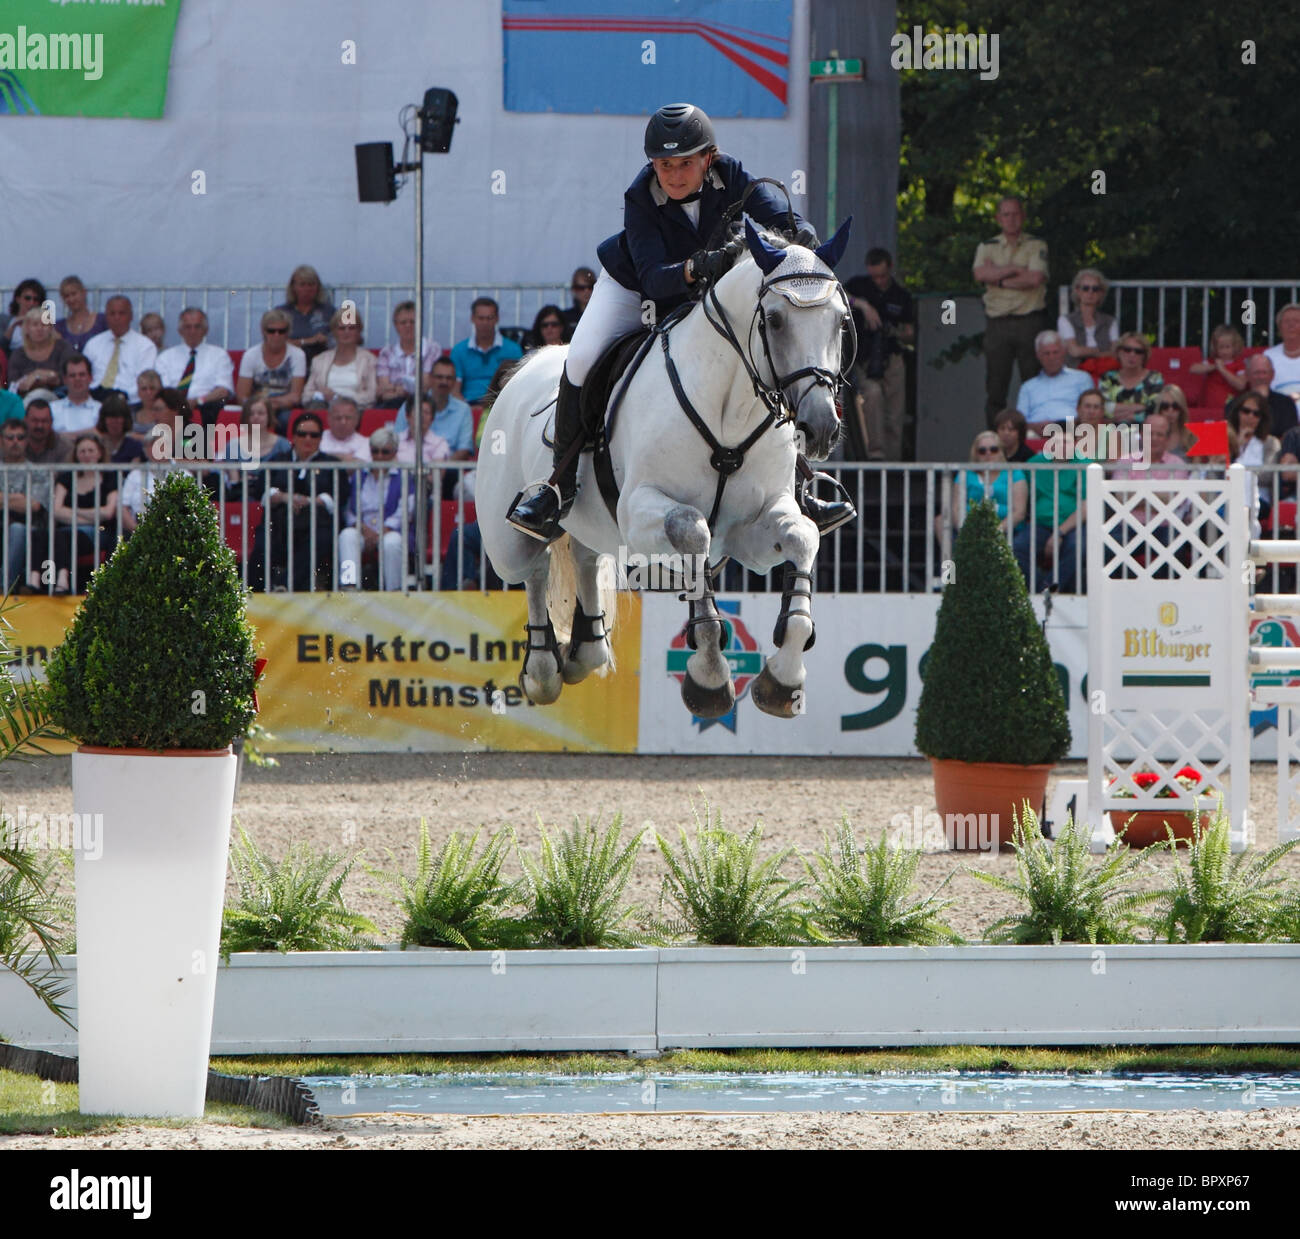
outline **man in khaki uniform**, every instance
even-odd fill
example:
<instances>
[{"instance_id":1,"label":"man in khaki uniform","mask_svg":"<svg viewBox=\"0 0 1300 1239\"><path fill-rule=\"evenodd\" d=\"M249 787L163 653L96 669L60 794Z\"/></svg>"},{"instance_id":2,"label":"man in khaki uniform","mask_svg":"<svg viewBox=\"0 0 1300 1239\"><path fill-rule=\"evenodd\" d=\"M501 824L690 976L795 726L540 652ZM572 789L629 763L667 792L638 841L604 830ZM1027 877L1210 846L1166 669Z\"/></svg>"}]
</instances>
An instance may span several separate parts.
<instances>
[{"instance_id":1,"label":"man in khaki uniform","mask_svg":"<svg viewBox=\"0 0 1300 1239\"><path fill-rule=\"evenodd\" d=\"M986 286L984 300L987 318L984 340L986 363L986 416L989 422L1005 407L1013 363L1018 361L1022 384L1040 371L1033 344L1037 333L1049 327L1046 319L1047 243L1023 233L1024 211L1019 199L1008 197L1000 201L996 217L1002 231L996 239L978 245L973 264L974 279Z\"/></svg>"}]
</instances>

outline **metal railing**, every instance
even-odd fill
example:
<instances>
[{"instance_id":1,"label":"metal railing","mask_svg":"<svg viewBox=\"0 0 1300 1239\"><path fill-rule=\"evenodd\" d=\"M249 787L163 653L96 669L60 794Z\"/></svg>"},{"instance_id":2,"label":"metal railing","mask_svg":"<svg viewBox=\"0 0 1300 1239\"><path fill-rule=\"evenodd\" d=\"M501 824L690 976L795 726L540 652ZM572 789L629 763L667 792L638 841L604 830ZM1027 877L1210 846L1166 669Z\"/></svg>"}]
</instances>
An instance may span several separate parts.
<instances>
[{"instance_id":1,"label":"metal railing","mask_svg":"<svg viewBox=\"0 0 1300 1239\"><path fill-rule=\"evenodd\" d=\"M816 591L846 594L926 593L945 584L959 522L960 477L972 474L1012 472L1011 504L1023 479L1024 519L1006 526L1006 537L1032 591L1084 592L1086 552L1082 526L1072 537L1056 538L1054 559L1046 541L1070 522L1086 465L1083 461L995 465L840 463L827 466L854 498L860 517L823 540L817 563ZM306 468L303 493L316 516L290 536L284 523L287 505L269 500L269 488L286 476L284 460L245 469L233 463L182 462L169 466L195 473L211 494L224 533L236 554L244 583L250 590L295 592L295 579L309 592L351 588L396 587L407 590L463 589L467 581L484 590L506 588L482 558L468 502L457 484L475 462L439 462L429 473L429 557L422 570L414 561L413 465L395 465L401 476L396 533L400 536L402 579L396 582L373 578L382 571L382 549L360 561L361 577L349 581L339 545L354 477L369 466L340 461ZM129 532L120 498L133 467L162 472L169 467L108 464L83 467L82 472L117 474L117 501L112 517L102 522L78 516L87 509L86 499L71 493L65 520L48 521L49 499L40 504L44 511L15 534L13 509L2 548L4 580L11 588L23 582L43 593L82 592L89 573ZM1266 524L1266 537L1294 527L1295 468L1273 465L1251 470L1272 514ZM68 474L69 464L0 466L0 483L11 494L52 497L57 477ZM717 588L731 591L780 592L781 570L758 576L732 564L722 570ZM1293 567L1274 563L1270 568L1273 593L1295 588ZM86 536L73 551L72 524L85 526ZM1221 468L1193 470L1201 476L1220 476Z\"/></svg>"},{"instance_id":2,"label":"metal railing","mask_svg":"<svg viewBox=\"0 0 1300 1239\"><path fill-rule=\"evenodd\" d=\"M1196 347L1207 350L1212 329L1221 324L1235 325L1243 334L1248 347L1276 341L1275 321L1277 312L1285 305L1300 301L1300 280L1233 279L1206 281L1166 280L1112 280L1104 311L1111 314L1122 332L1136 331L1151 337L1155 347ZM1068 284L1058 288L1058 314L1067 315L1072 309Z\"/></svg>"},{"instance_id":3,"label":"metal railing","mask_svg":"<svg viewBox=\"0 0 1300 1239\"><path fill-rule=\"evenodd\" d=\"M109 296L124 295L132 300L136 330L143 313L160 313L167 328L166 344L178 343L177 324L181 311L190 305L203 309L210 321L207 342L228 349L245 349L261 341L259 322L262 313L285 302L285 284L272 284L95 286L87 290L88 304L100 310ZM538 311L544 304L570 305L568 282L557 284L442 284L425 287L424 334L446 350L470 333L470 305L477 296L492 296L499 304L501 326L530 328ZM412 284L340 284L326 290L336 309L347 299L355 303L363 321L366 347L380 348L397 340L392 324L393 309L403 301L415 299Z\"/></svg>"}]
</instances>

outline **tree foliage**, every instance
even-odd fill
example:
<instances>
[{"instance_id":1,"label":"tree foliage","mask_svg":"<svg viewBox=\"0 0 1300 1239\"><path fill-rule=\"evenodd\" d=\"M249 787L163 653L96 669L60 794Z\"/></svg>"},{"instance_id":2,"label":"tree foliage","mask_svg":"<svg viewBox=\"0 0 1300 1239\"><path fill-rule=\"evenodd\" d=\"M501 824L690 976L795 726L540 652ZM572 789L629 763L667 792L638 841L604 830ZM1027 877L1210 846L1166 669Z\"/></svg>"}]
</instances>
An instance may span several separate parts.
<instances>
[{"instance_id":1,"label":"tree foliage","mask_svg":"<svg viewBox=\"0 0 1300 1239\"><path fill-rule=\"evenodd\" d=\"M1300 10L1279 3L1189 7L1183 0L1121 0L1094 7L1063 0L1000 0L974 10L956 0L902 0L895 29L982 32L999 37L999 76L985 82L976 71L903 71L899 221L901 266L912 286L937 292L973 288L970 269L976 245L999 232L993 217L999 196L1016 193L1027 200L1027 230L1048 240L1052 287L1069 281L1079 266L1099 266L1112 278L1292 277L1300 266L1300 239L1294 214L1300 180L1293 154L1300 118L1294 53L1300 45ZM1096 172L1105 173L1105 194L1093 193Z\"/></svg>"}]
</instances>

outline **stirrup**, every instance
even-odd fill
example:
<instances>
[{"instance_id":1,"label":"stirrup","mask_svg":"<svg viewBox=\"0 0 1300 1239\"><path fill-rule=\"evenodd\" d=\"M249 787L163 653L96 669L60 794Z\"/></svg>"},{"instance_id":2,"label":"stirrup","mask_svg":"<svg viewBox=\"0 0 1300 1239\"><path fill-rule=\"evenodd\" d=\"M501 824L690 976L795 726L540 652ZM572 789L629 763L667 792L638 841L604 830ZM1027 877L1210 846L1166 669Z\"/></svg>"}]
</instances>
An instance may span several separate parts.
<instances>
[{"instance_id":1,"label":"stirrup","mask_svg":"<svg viewBox=\"0 0 1300 1239\"><path fill-rule=\"evenodd\" d=\"M516 530L544 543L554 542L563 532L559 523L567 513L568 508L572 506L572 500L566 508L562 493L554 482L547 480L530 484L517 494L507 513L507 521ZM556 505L555 514L544 521L529 524L517 517L519 508L539 501L548 491L554 494ZM538 492L525 501L524 494L536 487Z\"/></svg>"},{"instance_id":2,"label":"stirrup","mask_svg":"<svg viewBox=\"0 0 1300 1239\"><path fill-rule=\"evenodd\" d=\"M820 534L828 533L857 518L856 508L843 485L835 478L824 472L813 472L809 478L799 480L796 490L796 499L802 512L817 524ZM809 485L825 481L835 488L837 496L826 501L809 492Z\"/></svg>"}]
</instances>

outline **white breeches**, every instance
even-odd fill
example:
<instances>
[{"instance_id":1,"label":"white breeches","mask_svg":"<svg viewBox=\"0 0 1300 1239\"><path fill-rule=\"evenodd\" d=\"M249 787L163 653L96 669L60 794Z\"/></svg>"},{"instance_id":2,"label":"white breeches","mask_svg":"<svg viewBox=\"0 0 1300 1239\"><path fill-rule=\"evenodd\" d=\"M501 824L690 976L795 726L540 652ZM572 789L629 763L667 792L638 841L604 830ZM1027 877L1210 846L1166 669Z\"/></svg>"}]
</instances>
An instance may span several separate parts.
<instances>
[{"instance_id":1,"label":"white breeches","mask_svg":"<svg viewBox=\"0 0 1300 1239\"><path fill-rule=\"evenodd\" d=\"M587 307L579 321L569 346L565 369L569 381L576 386L581 386L604 349L617 338L633 331L642 325L642 311L643 299L640 293L625 288L602 268Z\"/></svg>"}]
</instances>

